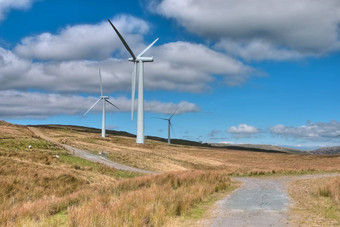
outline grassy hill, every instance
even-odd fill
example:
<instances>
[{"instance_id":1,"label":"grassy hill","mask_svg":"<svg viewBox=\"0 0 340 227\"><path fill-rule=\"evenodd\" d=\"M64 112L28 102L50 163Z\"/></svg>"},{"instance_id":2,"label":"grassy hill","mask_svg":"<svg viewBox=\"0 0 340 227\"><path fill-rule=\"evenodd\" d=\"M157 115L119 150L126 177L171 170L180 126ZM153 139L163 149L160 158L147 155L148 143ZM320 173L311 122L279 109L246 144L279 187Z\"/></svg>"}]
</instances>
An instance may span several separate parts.
<instances>
[{"instance_id":1,"label":"grassy hill","mask_svg":"<svg viewBox=\"0 0 340 227\"><path fill-rule=\"evenodd\" d=\"M332 147L324 147L320 148L310 151L311 154L340 154L340 146L334 146Z\"/></svg>"},{"instance_id":2,"label":"grassy hill","mask_svg":"<svg viewBox=\"0 0 340 227\"><path fill-rule=\"evenodd\" d=\"M34 126L42 132L57 141L66 144L98 154L100 152L106 152L111 160L142 169L152 170L158 172L164 172L184 170L226 170L231 173L236 174L247 174L253 172L274 172L297 171L321 170L326 171L340 168L340 156L336 156L332 158L325 156L317 156L296 153L268 152L262 152L264 148L259 149L247 147L248 151L244 149L240 152L239 148L231 147L217 147L196 143L195 146L178 144L168 144L157 138L151 137L147 137L145 145L136 144L134 136L125 132L107 131L108 138L101 138L99 129L72 126L48 125L46 126ZM191 141L186 141L182 143L191 143Z\"/></svg>"},{"instance_id":3,"label":"grassy hill","mask_svg":"<svg viewBox=\"0 0 340 227\"><path fill-rule=\"evenodd\" d=\"M145 176L130 172L117 170L97 163L93 163L73 156L60 146L37 137L26 126L14 125L0 120L0 226L138 226L149 225L158 226L176 220L184 215L188 215L202 202L211 200L217 193L224 193L233 187L226 173L209 171L197 171L168 173L159 175ZM55 126L42 129L49 135L66 140L61 132L66 132L68 140L78 139L73 127ZM82 132L94 144L99 141L96 134L84 128Z\"/></svg>"},{"instance_id":4,"label":"grassy hill","mask_svg":"<svg viewBox=\"0 0 340 227\"><path fill-rule=\"evenodd\" d=\"M173 144L169 145L161 140L148 138L145 145L136 144L134 136L125 132L108 131L108 138L102 138L98 129L73 126L49 125L34 127L52 140L94 153L106 152L111 160L131 166L159 172L159 175L145 176L130 172L117 170L97 163L93 163L73 156L56 143L46 141L37 136L25 126L14 125L0 120L0 226L108 226L112 225L125 226L158 226L176 222L184 217L202 216L202 204L206 204L236 187L227 177L231 175L248 175L309 172L314 171L340 171L340 155L309 155L248 151L240 151L235 149L217 148L207 145L191 144L193 145ZM190 143L185 140L178 143Z\"/></svg>"}]
</instances>

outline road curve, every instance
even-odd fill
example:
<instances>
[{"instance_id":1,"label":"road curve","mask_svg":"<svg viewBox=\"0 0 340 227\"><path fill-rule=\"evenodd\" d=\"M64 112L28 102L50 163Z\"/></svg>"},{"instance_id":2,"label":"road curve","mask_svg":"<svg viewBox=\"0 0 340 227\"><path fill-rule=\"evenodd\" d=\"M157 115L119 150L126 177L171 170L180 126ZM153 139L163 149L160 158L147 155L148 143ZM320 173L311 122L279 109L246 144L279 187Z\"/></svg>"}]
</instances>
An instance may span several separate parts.
<instances>
[{"instance_id":1,"label":"road curve","mask_svg":"<svg viewBox=\"0 0 340 227\"><path fill-rule=\"evenodd\" d=\"M157 174L157 172L155 172L147 170L140 169L128 166L109 160L106 158L98 155L92 154L87 151L75 148L69 145L63 144L49 137L44 134L38 129L34 127L27 127L37 136L38 136L43 139L48 141L59 145L63 147L67 150L71 152L75 156L94 162L96 162L112 167L116 169L134 172L145 174Z\"/></svg>"}]
</instances>

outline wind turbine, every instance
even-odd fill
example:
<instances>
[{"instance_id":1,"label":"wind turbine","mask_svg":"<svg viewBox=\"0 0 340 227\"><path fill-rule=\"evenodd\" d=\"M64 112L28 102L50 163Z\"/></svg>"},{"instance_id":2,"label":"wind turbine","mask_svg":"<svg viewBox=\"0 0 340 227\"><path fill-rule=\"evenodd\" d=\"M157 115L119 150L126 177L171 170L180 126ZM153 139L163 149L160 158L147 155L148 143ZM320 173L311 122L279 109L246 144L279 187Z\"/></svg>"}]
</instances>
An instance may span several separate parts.
<instances>
[{"instance_id":1,"label":"wind turbine","mask_svg":"<svg viewBox=\"0 0 340 227\"><path fill-rule=\"evenodd\" d=\"M173 132L174 134L174 132L171 122L172 117L174 116L177 111L177 108L174 113L168 118L157 118L159 119L168 121L168 144L172 143L171 142L170 135L170 128L171 128Z\"/></svg>"},{"instance_id":2,"label":"wind turbine","mask_svg":"<svg viewBox=\"0 0 340 227\"><path fill-rule=\"evenodd\" d=\"M126 42L122 36L116 28L109 19L108 20L112 27L115 31L123 44L132 57L127 60L134 62L134 65L132 74L132 78L131 111L131 119L133 120L134 105L135 95L136 80L137 68L137 64L139 64L138 85L138 100L137 123L137 134L136 143L144 144L144 74L144 62L153 62L153 57L144 57L143 55L157 42L158 38L156 39L138 55L136 56Z\"/></svg>"},{"instance_id":3,"label":"wind turbine","mask_svg":"<svg viewBox=\"0 0 340 227\"><path fill-rule=\"evenodd\" d=\"M84 115L84 118L88 112L98 103L101 101L102 101L102 129L101 136L104 137L106 136L106 132L105 123L106 119L105 118L106 106L106 102L110 104L116 108L119 109L118 107L109 101L108 102L109 97L107 96L103 96L102 83L101 72L99 68L100 85L100 89L101 95L99 99L90 107Z\"/></svg>"}]
</instances>

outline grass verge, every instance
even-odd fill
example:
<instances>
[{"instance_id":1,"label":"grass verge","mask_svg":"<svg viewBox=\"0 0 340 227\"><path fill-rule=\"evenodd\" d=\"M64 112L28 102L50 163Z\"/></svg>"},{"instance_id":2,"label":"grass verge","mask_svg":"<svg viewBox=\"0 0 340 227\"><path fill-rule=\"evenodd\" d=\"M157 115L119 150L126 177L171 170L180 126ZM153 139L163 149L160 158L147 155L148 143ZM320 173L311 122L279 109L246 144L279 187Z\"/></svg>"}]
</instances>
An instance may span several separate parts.
<instances>
[{"instance_id":1,"label":"grass verge","mask_svg":"<svg viewBox=\"0 0 340 227\"><path fill-rule=\"evenodd\" d=\"M217 193L224 192L231 187L231 181L225 174L211 171L187 171L185 172L176 172L153 176L149 176L137 178L120 182L114 187L103 189L92 199L81 206L72 208L69 212L69 224L72 226L162 226L169 222L171 219L186 216L193 212L198 213L197 204L208 202L210 197Z\"/></svg>"},{"instance_id":2,"label":"grass verge","mask_svg":"<svg viewBox=\"0 0 340 227\"><path fill-rule=\"evenodd\" d=\"M289 195L293 198L295 206L291 207L290 218L293 225L302 226L340 226L340 206L336 200L336 193L339 193L338 178L334 177L327 177L321 178L299 180L294 182L290 184L289 189Z\"/></svg>"}]
</instances>

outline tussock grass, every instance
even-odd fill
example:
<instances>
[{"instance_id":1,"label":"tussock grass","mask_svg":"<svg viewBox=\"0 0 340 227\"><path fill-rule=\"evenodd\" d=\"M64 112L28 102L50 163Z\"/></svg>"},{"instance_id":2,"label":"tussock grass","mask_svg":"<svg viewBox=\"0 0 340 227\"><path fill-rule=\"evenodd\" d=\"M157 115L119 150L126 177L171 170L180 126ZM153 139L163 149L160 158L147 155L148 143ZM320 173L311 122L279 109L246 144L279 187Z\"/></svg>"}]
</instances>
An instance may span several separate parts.
<instances>
[{"instance_id":1,"label":"tussock grass","mask_svg":"<svg viewBox=\"0 0 340 227\"><path fill-rule=\"evenodd\" d=\"M136 174L125 171L119 171L101 164L90 162L70 155L66 150L52 143L35 136L26 127L13 125L0 121L0 226L12 226L21 225L28 226L31 221L33 226L41 220L49 220L48 217L53 216L68 209L68 207L77 205L86 200L98 189L114 183L119 179L137 176ZM31 145L32 149L27 148Z\"/></svg>"},{"instance_id":2,"label":"tussock grass","mask_svg":"<svg viewBox=\"0 0 340 227\"><path fill-rule=\"evenodd\" d=\"M340 156L323 156L276 154L240 151L172 145L148 140L145 145L137 145L134 138L111 135L107 138L101 138L98 132L76 130L71 127L47 127L38 129L53 140L96 153L104 150L112 160L140 168L158 171L166 173L152 176L144 176L124 171L119 171L97 163L93 163L70 155L67 151L51 142L46 141L36 136L24 126L16 126L0 121L0 226L57 226L61 225L76 226L159 226L166 225L177 219L195 212L199 204L206 203L217 194L224 193L232 188L228 175L243 176L277 174L291 174L311 172L340 170ZM34 148L28 150L28 144ZM54 155L60 156L58 160Z\"/></svg>"},{"instance_id":3,"label":"tussock grass","mask_svg":"<svg viewBox=\"0 0 340 227\"><path fill-rule=\"evenodd\" d=\"M339 181L340 177L324 177L322 178L314 178L308 179L298 180L292 183L289 187L289 192L290 196L294 199L294 205L295 206L291 207L290 218L292 222L291 224L295 226L340 226L340 205L338 201L339 197Z\"/></svg>"},{"instance_id":4,"label":"tussock grass","mask_svg":"<svg viewBox=\"0 0 340 227\"><path fill-rule=\"evenodd\" d=\"M209 195L226 190L231 186L231 182L225 174L211 171L187 171L185 172L176 172L153 176L142 177L131 180L126 180L118 182L116 186L104 189L92 199L83 205L78 207L74 207L69 210L69 224L72 226L162 226L173 218L189 214L193 207L206 199Z\"/></svg>"},{"instance_id":5,"label":"tussock grass","mask_svg":"<svg viewBox=\"0 0 340 227\"><path fill-rule=\"evenodd\" d=\"M340 177L335 177L324 185L320 186L318 191L320 196L328 197L332 199L339 207L340 210Z\"/></svg>"}]
</instances>

